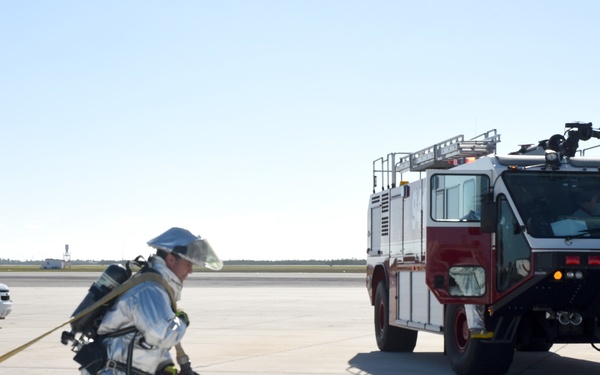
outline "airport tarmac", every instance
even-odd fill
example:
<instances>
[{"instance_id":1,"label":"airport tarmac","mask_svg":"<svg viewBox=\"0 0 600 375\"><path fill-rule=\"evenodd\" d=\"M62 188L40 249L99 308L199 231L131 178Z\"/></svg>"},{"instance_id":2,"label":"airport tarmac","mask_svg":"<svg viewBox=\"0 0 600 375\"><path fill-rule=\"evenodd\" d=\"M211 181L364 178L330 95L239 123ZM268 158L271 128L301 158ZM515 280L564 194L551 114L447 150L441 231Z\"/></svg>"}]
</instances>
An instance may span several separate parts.
<instances>
[{"instance_id":1,"label":"airport tarmac","mask_svg":"<svg viewBox=\"0 0 600 375\"><path fill-rule=\"evenodd\" d=\"M277 374L282 375L321 374L385 375L392 374L415 375L453 375L443 352L443 339L441 335L420 333L415 353L383 353L378 351L373 334L372 311L364 285L364 274L252 274L196 273L187 280L179 306L190 315L191 324L182 344L190 356L194 370L203 375ZM4 272L0 274L0 281L9 285L14 306L13 312L4 320L0 320L0 356L64 323L79 303L98 274L44 273L29 274ZM516 353L509 375L554 375L600 373L600 353L589 345L567 345L559 344L546 353ZM71 350L59 342L64 326L0 364L0 374L78 374Z\"/></svg>"}]
</instances>

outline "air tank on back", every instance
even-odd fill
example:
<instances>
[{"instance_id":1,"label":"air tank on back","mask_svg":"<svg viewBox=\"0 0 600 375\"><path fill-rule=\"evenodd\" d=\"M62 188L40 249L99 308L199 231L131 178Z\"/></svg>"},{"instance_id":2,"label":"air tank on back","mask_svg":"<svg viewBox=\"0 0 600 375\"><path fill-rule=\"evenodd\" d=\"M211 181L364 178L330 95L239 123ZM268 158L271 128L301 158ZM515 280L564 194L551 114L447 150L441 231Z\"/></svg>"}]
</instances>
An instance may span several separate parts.
<instances>
[{"instance_id":1,"label":"air tank on back","mask_svg":"<svg viewBox=\"0 0 600 375\"><path fill-rule=\"evenodd\" d=\"M80 304L73 313L72 317L76 316L80 313L94 304L110 292L111 290L120 285L130 278L132 273L130 269L120 264L115 263L110 265L106 269L90 287L88 293ZM98 318L103 316L110 305L105 304L78 319L71 322L72 333L81 332L88 336L94 336L97 325L101 322L95 322Z\"/></svg>"}]
</instances>

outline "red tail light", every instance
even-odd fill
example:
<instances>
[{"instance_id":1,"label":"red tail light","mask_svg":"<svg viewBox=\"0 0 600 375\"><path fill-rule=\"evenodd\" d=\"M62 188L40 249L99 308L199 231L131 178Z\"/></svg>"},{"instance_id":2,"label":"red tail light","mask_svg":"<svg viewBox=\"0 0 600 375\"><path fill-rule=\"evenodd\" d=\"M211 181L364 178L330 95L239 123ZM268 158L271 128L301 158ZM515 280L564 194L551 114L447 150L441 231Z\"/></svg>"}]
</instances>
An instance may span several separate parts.
<instances>
[{"instance_id":1,"label":"red tail light","mask_svg":"<svg viewBox=\"0 0 600 375\"><path fill-rule=\"evenodd\" d=\"M566 265L580 265L580 256L574 255L569 255L571 256L566 256L565 262L566 260Z\"/></svg>"},{"instance_id":2,"label":"red tail light","mask_svg":"<svg viewBox=\"0 0 600 375\"><path fill-rule=\"evenodd\" d=\"M598 255L592 255L588 257L588 265L600 265L600 256Z\"/></svg>"}]
</instances>

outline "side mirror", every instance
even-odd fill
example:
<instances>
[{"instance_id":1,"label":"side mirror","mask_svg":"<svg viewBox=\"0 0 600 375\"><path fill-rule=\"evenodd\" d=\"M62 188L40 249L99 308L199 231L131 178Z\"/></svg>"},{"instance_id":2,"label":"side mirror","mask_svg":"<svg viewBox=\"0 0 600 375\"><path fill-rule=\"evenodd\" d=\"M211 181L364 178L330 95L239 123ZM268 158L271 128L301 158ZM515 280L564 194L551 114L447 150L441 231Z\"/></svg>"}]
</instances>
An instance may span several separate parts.
<instances>
[{"instance_id":1,"label":"side mirror","mask_svg":"<svg viewBox=\"0 0 600 375\"><path fill-rule=\"evenodd\" d=\"M497 226L497 206L495 202L491 201L482 202L481 209L481 233L495 233Z\"/></svg>"}]
</instances>

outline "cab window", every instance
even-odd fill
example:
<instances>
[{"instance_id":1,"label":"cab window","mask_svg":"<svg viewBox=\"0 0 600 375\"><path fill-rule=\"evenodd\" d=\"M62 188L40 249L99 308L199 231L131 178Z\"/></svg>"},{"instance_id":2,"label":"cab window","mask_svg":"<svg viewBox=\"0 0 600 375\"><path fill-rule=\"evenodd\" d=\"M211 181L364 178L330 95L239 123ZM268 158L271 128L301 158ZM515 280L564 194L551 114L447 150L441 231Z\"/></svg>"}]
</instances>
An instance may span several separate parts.
<instances>
[{"instance_id":1,"label":"cab window","mask_svg":"<svg viewBox=\"0 0 600 375\"><path fill-rule=\"evenodd\" d=\"M517 284L523 279L530 275L531 269L531 250L524 235L523 230L518 221L505 196L500 196L498 200L498 218L497 241L497 291L502 292Z\"/></svg>"},{"instance_id":2,"label":"cab window","mask_svg":"<svg viewBox=\"0 0 600 375\"><path fill-rule=\"evenodd\" d=\"M430 183L431 189L431 215L433 220L438 221L455 221L476 222L480 221L481 204L484 194L488 191L489 183L489 178L485 175L475 175L437 174L432 176Z\"/></svg>"}]
</instances>

